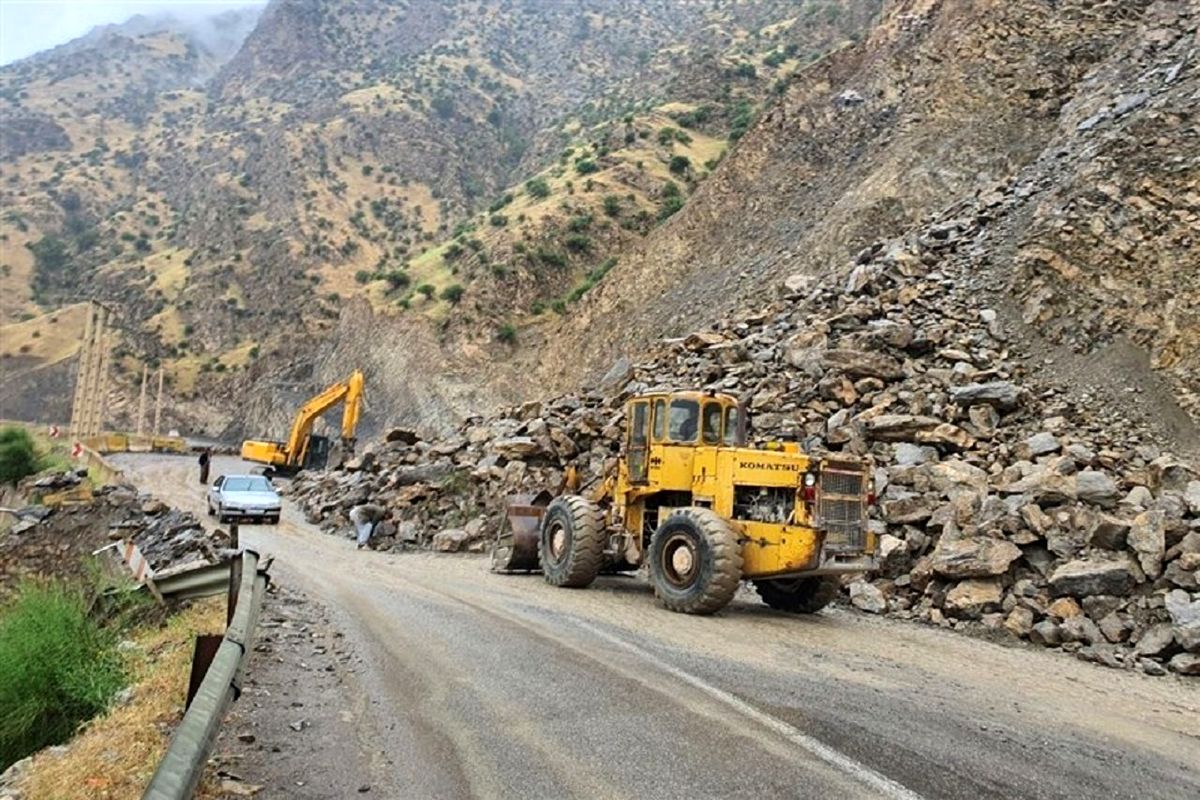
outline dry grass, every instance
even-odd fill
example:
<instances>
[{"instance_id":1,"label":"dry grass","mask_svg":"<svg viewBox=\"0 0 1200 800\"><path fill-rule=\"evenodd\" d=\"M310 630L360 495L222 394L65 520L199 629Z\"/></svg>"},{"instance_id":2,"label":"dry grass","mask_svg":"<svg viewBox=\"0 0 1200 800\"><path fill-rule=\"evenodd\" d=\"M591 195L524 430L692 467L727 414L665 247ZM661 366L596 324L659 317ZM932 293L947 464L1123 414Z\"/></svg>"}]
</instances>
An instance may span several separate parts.
<instances>
[{"instance_id":1,"label":"dry grass","mask_svg":"<svg viewBox=\"0 0 1200 800\"><path fill-rule=\"evenodd\" d=\"M45 364L52 364L73 356L78 350L83 333L87 304L79 303L21 322L0 326L0 353L12 356L22 355L38 359Z\"/></svg>"},{"instance_id":2,"label":"dry grass","mask_svg":"<svg viewBox=\"0 0 1200 800\"><path fill-rule=\"evenodd\" d=\"M20 788L30 800L80 800L140 798L169 741L169 736L182 715L195 635L223 631L225 619L225 599L218 597L201 601L171 618L164 627L141 633L134 638L139 646L130 666L134 692L132 701L92 721L69 744L67 751L60 756L45 752L36 756Z\"/></svg>"}]
</instances>

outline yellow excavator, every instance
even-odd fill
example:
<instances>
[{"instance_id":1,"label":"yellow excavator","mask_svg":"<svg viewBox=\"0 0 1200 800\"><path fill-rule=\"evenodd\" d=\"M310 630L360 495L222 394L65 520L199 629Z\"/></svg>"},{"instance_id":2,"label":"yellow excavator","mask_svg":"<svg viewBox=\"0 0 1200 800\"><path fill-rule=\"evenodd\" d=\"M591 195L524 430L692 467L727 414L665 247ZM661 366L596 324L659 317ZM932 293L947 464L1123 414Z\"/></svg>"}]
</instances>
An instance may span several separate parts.
<instances>
[{"instance_id":1,"label":"yellow excavator","mask_svg":"<svg viewBox=\"0 0 1200 800\"><path fill-rule=\"evenodd\" d=\"M244 460L267 465L269 474L291 476L304 469L320 469L326 466L332 446L329 438L311 432L316 420L339 403L344 403L340 443L343 459L353 454L363 392L364 378L361 371L355 370L347 380L335 383L303 404L296 415L286 442L245 440L241 448L241 456Z\"/></svg>"}]
</instances>

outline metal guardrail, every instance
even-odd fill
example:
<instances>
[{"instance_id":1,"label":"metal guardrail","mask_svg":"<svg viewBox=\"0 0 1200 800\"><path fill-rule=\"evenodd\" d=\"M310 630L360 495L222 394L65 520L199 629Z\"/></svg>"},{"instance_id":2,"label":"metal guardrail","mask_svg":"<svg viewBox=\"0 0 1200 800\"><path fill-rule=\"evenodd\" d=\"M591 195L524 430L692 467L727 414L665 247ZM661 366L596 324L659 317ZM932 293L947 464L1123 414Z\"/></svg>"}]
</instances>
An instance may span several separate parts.
<instances>
[{"instance_id":1,"label":"metal guardrail","mask_svg":"<svg viewBox=\"0 0 1200 800\"><path fill-rule=\"evenodd\" d=\"M162 596L180 600L201 598L220 594L228 590L233 562L227 560L215 563L196 566L170 574L159 573L154 576L155 584Z\"/></svg>"},{"instance_id":2,"label":"metal guardrail","mask_svg":"<svg viewBox=\"0 0 1200 800\"><path fill-rule=\"evenodd\" d=\"M236 585L236 595L230 598L234 606L226 632L201 684L174 735L143 796L143 800L183 800L191 797L202 775L209 753L229 704L240 695L246 656L251 646L258 615L268 581L265 569L260 571L258 553L246 550L240 557L240 580Z\"/></svg>"}]
</instances>

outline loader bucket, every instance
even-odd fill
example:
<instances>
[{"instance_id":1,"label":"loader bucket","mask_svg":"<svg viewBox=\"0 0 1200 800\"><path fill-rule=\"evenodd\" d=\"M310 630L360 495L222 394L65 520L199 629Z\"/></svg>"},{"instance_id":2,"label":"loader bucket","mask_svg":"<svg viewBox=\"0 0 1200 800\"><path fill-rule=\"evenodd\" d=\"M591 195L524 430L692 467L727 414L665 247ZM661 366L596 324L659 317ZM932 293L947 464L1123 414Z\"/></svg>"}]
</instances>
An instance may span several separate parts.
<instances>
[{"instance_id":1,"label":"loader bucket","mask_svg":"<svg viewBox=\"0 0 1200 800\"><path fill-rule=\"evenodd\" d=\"M510 573L520 571L534 571L540 568L538 553L540 520L553 497L549 492L543 491L536 494L512 495L506 499L506 516L493 544L491 570L500 573Z\"/></svg>"}]
</instances>

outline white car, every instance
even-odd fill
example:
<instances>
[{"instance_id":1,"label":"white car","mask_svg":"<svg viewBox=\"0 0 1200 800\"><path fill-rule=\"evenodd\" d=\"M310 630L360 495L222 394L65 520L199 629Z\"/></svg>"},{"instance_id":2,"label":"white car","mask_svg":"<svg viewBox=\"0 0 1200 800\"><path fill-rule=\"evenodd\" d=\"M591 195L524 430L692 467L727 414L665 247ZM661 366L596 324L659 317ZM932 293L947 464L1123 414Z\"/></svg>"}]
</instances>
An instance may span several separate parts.
<instances>
[{"instance_id":1,"label":"white car","mask_svg":"<svg viewBox=\"0 0 1200 800\"><path fill-rule=\"evenodd\" d=\"M210 516L215 516L222 522L237 520L251 520L256 519L276 525L280 520L281 501L280 496L267 478L260 475L225 475L217 478L208 491L207 500L207 511Z\"/></svg>"}]
</instances>

